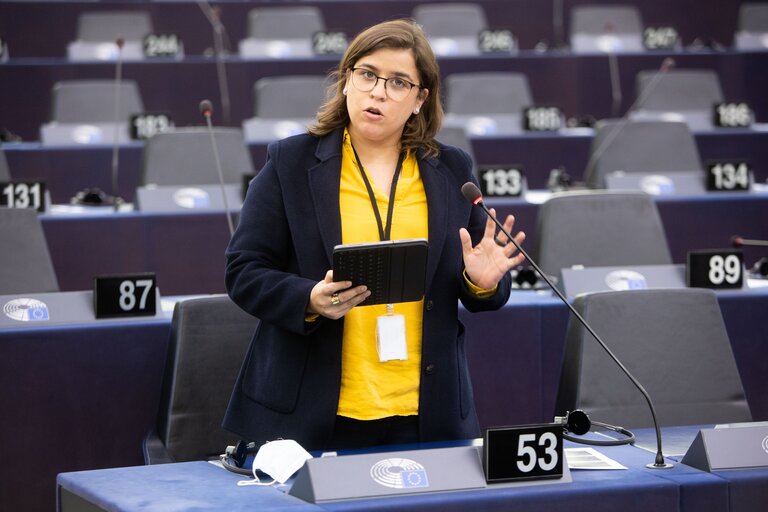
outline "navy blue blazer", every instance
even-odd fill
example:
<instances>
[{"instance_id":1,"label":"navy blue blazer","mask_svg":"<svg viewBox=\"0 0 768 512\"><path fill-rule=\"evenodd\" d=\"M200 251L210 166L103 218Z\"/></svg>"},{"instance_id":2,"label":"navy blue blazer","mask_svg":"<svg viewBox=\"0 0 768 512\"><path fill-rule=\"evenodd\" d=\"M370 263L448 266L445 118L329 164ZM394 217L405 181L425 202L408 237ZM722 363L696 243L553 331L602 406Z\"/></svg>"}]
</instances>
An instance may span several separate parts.
<instances>
[{"instance_id":1,"label":"navy blue blazer","mask_svg":"<svg viewBox=\"0 0 768 512\"><path fill-rule=\"evenodd\" d=\"M311 323L304 320L311 290L332 266L332 248L341 242L341 220L339 198L343 129L322 137L301 134L269 145L266 164L249 186L237 228L227 250L226 287L235 304L262 320L246 353L223 423L224 428L258 444L278 438L294 439L309 450L327 449L332 436L340 391L343 318L335 321L322 317ZM505 275L495 294L482 300L469 291L464 280L459 227L467 227L475 244L481 239L486 221L482 211L466 201L460 189L465 182L474 180L470 156L458 148L442 145L439 158L417 158L428 204L428 259L424 310L419 412L421 441L473 438L480 434L465 353L464 328L458 318L458 301L471 311L496 310L506 303L510 290L510 274Z\"/></svg>"}]
</instances>

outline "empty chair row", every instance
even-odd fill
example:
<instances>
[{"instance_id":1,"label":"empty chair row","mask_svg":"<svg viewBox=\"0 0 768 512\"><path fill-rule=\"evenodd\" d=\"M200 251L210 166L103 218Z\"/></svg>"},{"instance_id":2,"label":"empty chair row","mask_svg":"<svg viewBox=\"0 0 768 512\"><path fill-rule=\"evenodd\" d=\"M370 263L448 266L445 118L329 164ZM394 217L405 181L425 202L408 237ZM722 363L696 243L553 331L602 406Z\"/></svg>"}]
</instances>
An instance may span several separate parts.
<instances>
[{"instance_id":1,"label":"empty chair row","mask_svg":"<svg viewBox=\"0 0 768 512\"><path fill-rule=\"evenodd\" d=\"M343 49L347 34L329 27L320 6L292 5L257 7L249 10L243 22L245 37L236 43L239 56L265 58L308 57L321 53L337 53ZM414 5L410 12L399 14L413 17L425 30L437 54L441 56L462 55L476 55L484 51L516 51L517 41L510 27L499 26L499 22L488 18L483 5L471 2L441 3L426 3ZM639 7L629 4L603 5L574 5L568 15L568 40L571 51L578 53L644 51L653 43L671 49L680 48L682 43L674 30L649 41L647 29L659 29L645 26ZM122 41L122 57L126 59L142 59L151 44L145 48L144 38L151 34L158 36L172 34L156 34L150 12L139 9L111 11L93 9L82 12L78 19L74 38L67 47L68 58L75 60L111 60L118 56L117 39ZM738 24L734 33L734 46L739 49L763 49L768 47L768 7L762 3L744 3L739 7ZM227 29L217 9L203 8L204 12L220 38L214 51L224 52ZM174 49L161 48L161 53L167 52L180 58L184 53L182 41L173 39ZM334 34L321 40L319 47L316 36L321 33ZM551 28L549 21L542 29L542 38ZM152 44L169 45L169 40L154 40ZM354 27L349 29L356 31L363 27Z\"/></svg>"},{"instance_id":2,"label":"empty chair row","mask_svg":"<svg viewBox=\"0 0 768 512\"><path fill-rule=\"evenodd\" d=\"M576 299L574 307L602 336L602 340L644 387L653 399L661 426L670 426L751 421L752 417L718 302L714 292L707 290L675 290L671 289L605 292L587 294ZM143 441L144 461L149 464L209 459L219 455L223 447L237 439L220 427L221 421L230 397L235 375L259 319L243 313L226 295L180 301L175 306L156 426ZM653 427L652 416L641 394L582 326L571 318L569 323L555 412L561 416L577 409L585 411L595 421L632 428ZM220 376L213 384L207 377L212 374Z\"/></svg>"},{"instance_id":3,"label":"empty chair row","mask_svg":"<svg viewBox=\"0 0 768 512\"><path fill-rule=\"evenodd\" d=\"M97 143L126 142L129 138L128 121L131 115L144 113L142 96L135 81L123 81L119 87L113 82L100 80L58 82L53 86L50 122L41 128L41 139L45 144ZM463 126L470 137L514 135L523 132L525 125L525 109L537 105L526 76L520 73L506 72L475 72L448 75L445 80L446 126ZM639 72L636 80L637 100L629 116L636 119L661 119L686 121L692 130L708 130L714 127L714 108L725 100L716 72L710 70L690 69L674 69L661 74L655 71ZM249 143L271 141L304 131L313 121L317 110L326 98L329 79L318 74L260 78L253 86L253 115L242 123L246 139ZM112 133L116 119L119 126L117 133ZM564 127L564 121L557 119L557 124ZM88 127L72 126L80 124L92 125Z\"/></svg>"}]
</instances>

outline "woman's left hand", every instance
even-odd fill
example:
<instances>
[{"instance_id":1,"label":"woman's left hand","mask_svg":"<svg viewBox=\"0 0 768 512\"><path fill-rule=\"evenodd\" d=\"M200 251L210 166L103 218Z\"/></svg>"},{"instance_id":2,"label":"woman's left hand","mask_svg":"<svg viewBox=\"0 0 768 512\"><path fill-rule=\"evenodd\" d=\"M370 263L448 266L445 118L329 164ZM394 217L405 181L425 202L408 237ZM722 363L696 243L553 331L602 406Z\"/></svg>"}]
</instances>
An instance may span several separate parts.
<instances>
[{"instance_id":1,"label":"woman's left hand","mask_svg":"<svg viewBox=\"0 0 768 512\"><path fill-rule=\"evenodd\" d=\"M465 270L469 278L476 286L488 290L492 289L496 286L506 273L523 262L525 258L501 231L496 236L496 226L490 216L487 220L483 237L479 244L474 247L469 233L465 228L461 228L459 233L462 245ZM504 223L504 228L510 233L514 225L514 216L508 215ZM518 232L514 237L515 241L520 245L525 239L524 232ZM496 216L495 209L490 209L491 215Z\"/></svg>"}]
</instances>

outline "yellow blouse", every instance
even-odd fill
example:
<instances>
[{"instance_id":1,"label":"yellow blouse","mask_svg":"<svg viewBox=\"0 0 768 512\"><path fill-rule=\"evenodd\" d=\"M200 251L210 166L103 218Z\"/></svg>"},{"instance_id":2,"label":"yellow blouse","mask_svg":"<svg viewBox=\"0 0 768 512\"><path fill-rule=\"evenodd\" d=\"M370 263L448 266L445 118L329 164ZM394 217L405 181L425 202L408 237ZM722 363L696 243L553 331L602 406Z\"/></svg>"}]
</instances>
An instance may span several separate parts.
<instances>
[{"instance_id":1,"label":"yellow blouse","mask_svg":"<svg viewBox=\"0 0 768 512\"><path fill-rule=\"evenodd\" d=\"M338 415L363 420L373 420L395 415L418 415L423 313L423 300L396 304L394 313L405 316L407 351L408 357L406 361L395 360L380 363L376 347L376 318L386 314L386 305L358 306L347 313L344 322L341 387L338 409ZM340 193L340 204L342 223L342 242L346 244L379 241L379 233L371 202L353 151L349 136L345 131L342 158ZM425 192L415 155L410 151L403 162L401 173L397 183L390 239L428 238L428 212ZM383 224L386 225L389 199L369 177Z\"/></svg>"}]
</instances>

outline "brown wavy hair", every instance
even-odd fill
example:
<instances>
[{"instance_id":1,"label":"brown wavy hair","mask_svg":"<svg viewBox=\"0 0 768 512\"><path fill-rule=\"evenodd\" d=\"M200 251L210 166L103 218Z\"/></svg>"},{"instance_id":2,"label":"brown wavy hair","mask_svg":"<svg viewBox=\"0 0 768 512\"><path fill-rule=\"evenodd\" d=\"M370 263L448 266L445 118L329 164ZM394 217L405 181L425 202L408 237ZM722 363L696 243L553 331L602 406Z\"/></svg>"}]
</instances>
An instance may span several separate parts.
<instances>
[{"instance_id":1,"label":"brown wavy hair","mask_svg":"<svg viewBox=\"0 0 768 512\"><path fill-rule=\"evenodd\" d=\"M348 72L358 60L382 48L412 50L421 85L430 91L420 110L419 116L412 114L405 124L401 138L402 149L414 150L421 149L425 157L434 157L440 153L434 138L441 126L444 115L440 91L440 77L438 64L427 38L419 25L412 20L400 19L381 23L368 28L356 36L349 45L337 68L331 75L332 84L329 88L328 95L330 99L321 106L317 115L317 122L309 128L309 133L318 136L323 136L337 129L345 127L349 124L350 119L343 90Z\"/></svg>"}]
</instances>

